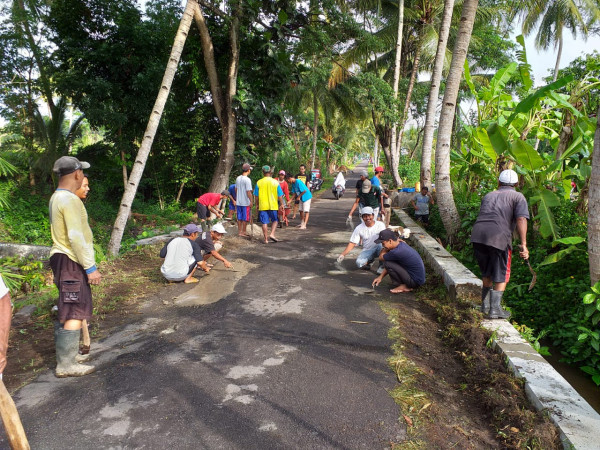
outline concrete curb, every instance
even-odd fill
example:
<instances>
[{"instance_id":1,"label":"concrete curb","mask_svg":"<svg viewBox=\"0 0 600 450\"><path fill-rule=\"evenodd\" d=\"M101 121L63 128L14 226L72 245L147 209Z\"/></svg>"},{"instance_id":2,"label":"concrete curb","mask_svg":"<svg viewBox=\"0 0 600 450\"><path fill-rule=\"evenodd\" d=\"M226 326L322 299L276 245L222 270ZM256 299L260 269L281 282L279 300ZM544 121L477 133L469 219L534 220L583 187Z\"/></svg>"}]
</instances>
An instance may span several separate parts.
<instances>
[{"instance_id":1,"label":"concrete curb","mask_svg":"<svg viewBox=\"0 0 600 450\"><path fill-rule=\"evenodd\" d=\"M506 357L507 363L514 375L525 380L525 391L532 404L539 410L546 410L559 430L564 448L569 449L591 450L600 448L598 433L600 429L600 416L575 390L518 332L507 320L484 320L481 326L493 332L493 348ZM415 246L435 272L442 276L452 298L463 297L480 299L481 281L424 231L401 209L394 207L393 211L406 228L411 228L410 243Z\"/></svg>"}]
</instances>

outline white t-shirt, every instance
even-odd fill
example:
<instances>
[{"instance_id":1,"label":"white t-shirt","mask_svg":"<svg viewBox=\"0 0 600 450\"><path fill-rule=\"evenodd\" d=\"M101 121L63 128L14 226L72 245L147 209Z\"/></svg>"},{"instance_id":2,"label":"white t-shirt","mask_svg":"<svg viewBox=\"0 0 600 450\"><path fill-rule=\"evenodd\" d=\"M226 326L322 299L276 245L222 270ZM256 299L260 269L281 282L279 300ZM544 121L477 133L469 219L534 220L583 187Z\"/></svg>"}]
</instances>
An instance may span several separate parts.
<instances>
[{"instance_id":1,"label":"white t-shirt","mask_svg":"<svg viewBox=\"0 0 600 450\"><path fill-rule=\"evenodd\" d=\"M9 294L9 290L6 286L1 275L0 276L0 298L4 297L8 292Z\"/></svg>"},{"instance_id":2,"label":"white t-shirt","mask_svg":"<svg viewBox=\"0 0 600 450\"><path fill-rule=\"evenodd\" d=\"M377 245L374 241L378 238L380 232L387 228L384 223L380 221L376 221L372 227L368 227L363 223L357 226L351 235L350 242L357 245L360 243L360 239L362 239L364 249L368 250L372 248Z\"/></svg>"},{"instance_id":3,"label":"white t-shirt","mask_svg":"<svg viewBox=\"0 0 600 450\"><path fill-rule=\"evenodd\" d=\"M192 243L189 238L179 237L172 240L167 247L167 254L164 262L161 268L161 272L166 279L172 281L181 281L188 277L189 267L196 262L196 260L193 255Z\"/></svg>"},{"instance_id":4,"label":"white t-shirt","mask_svg":"<svg viewBox=\"0 0 600 450\"><path fill-rule=\"evenodd\" d=\"M250 200L247 193L248 191L252 191L252 183L249 177L243 175L239 175L236 179L235 186L236 184L236 206L250 206L251 204Z\"/></svg>"}]
</instances>

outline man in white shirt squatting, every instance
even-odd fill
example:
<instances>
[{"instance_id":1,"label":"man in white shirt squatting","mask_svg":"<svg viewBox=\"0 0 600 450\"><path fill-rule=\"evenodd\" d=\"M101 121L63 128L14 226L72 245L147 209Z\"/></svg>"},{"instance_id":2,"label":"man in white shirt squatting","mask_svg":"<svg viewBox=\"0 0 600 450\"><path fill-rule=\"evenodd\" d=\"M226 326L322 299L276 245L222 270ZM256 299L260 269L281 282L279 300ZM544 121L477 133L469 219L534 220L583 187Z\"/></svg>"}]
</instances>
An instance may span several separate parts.
<instances>
[{"instance_id":1,"label":"man in white shirt squatting","mask_svg":"<svg viewBox=\"0 0 600 450\"><path fill-rule=\"evenodd\" d=\"M378 257L383 245L374 242L378 237L380 232L386 228L383 222L375 220L374 212L371 207L364 207L361 212L361 217L363 220L355 229L352 234L349 242L347 246L337 259L340 263L345 257L355 246L359 244L362 238L363 249L356 259L356 263L359 268L366 270L370 270L370 265ZM382 270L382 266L378 270Z\"/></svg>"}]
</instances>

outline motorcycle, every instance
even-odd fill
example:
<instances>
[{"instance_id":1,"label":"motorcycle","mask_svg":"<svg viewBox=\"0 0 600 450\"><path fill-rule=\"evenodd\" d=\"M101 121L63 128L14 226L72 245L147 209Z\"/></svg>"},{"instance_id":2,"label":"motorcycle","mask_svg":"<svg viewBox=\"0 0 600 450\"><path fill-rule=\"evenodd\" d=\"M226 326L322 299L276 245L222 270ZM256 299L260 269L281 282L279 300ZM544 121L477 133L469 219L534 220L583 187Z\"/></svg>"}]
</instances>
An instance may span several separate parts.
<instances>
[{"instance_id":1,"label":"motorcycle","mask_svg":"<svg viewBox=\"0 0 600 450\"><path fill-rule=\"evenodd\" d=\"M332 192L334 196L336 199L337 200L342 197L345 191L344 187L341 186L341 185L337 185L332 187Z\"/></svg>"},{"instance_id":2,"label":"motorcycle","mask_svg":"<svg viewBox=\"0 0 600 450\"><path fill-rule=\"evenodd\" d=\"M321 178L313 178L313 179L310 183L310 191L313 192L317 191L321 189L323 183L323 179Z\"/></svg>"}]
</instances>

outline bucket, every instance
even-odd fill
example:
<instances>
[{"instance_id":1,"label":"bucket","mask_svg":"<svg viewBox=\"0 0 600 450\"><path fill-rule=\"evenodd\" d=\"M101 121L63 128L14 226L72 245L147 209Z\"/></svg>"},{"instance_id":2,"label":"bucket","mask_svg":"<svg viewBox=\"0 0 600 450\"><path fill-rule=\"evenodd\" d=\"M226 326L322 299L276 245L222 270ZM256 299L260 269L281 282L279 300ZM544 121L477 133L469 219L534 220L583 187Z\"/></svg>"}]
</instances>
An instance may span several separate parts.
<instances>
[{"instance_id":1,"label":"bucket","mask_svg":"<svg viewBox=\"0 0 600 450\"><path fill-rule=\"evenodd\" d=\"M415 183L415 190L417 191L421 191L420 183L419 181Z\"/></svg>"}]
</instances>

